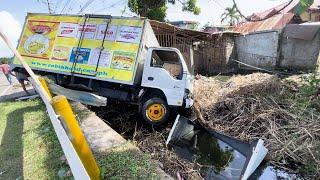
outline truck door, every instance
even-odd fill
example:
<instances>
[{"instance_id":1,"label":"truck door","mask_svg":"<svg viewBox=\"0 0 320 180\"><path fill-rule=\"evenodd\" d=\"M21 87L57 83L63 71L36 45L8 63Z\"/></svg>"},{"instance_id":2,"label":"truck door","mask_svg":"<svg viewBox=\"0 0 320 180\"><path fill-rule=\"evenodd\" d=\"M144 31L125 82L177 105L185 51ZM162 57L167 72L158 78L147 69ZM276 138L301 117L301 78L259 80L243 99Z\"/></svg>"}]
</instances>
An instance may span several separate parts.
<instances>
[{"instance_id":1,"label":"truck door","mask_svg":"<svg viewBox=\"0 0 320 180\"><path fill-rule=\"evenodd\" d=\"M172 48L149 48L147 58L145 61L143 74L142 79L142 86L147 87L155 88L161 90L166 95L168 105L177 106L182 106L185 91L186 81L187 67L179 50Z\"/></svg>"}]
</instances>

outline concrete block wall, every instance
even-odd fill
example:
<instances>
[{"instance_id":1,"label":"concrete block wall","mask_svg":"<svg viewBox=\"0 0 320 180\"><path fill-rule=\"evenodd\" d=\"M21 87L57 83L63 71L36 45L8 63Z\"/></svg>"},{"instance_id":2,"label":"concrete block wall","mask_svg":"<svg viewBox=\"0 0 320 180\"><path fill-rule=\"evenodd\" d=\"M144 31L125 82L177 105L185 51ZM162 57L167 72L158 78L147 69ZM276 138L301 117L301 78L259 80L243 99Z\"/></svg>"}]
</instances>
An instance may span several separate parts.
<instances>
[{"instance_id":1,"label":"concrete block wall","mask_svg":"<svg viewBox=\"0 0 320 180\"><path fill-rule=\"evenodd\" d=\"M262 68L273 69L276 67L278 56L278 51L279 31L260 31L262 32L257 32L241 36L236 37L236 49L237 57L236 59L244 63L254 66Z\"/></svg>"},{"instance_id":2,"label":"concrete block wall","mask_svg":"<svg viewBox=\"0 0 320 180\"><path fill-rule=\"evenodd\" d=\"M307 40L285 36L280 30L271 30L269 31L264 31L256 32L236 37L236 59L242 62L256 67L268 69L270 70L278 68L282 68L292 70L313 70L320 62L320 57L319 53L320 47L320 29L313 38ZM250 69L250 68L243 66L239 68L246 69Z\"/></svg>"},{"instance_id":3,"label":"concrete block wall","mask_svg":"<svg viewBox=\"0 0 320 180\"><path fill-rule=\"evenodd\" d=\"M282 68L289 69L310 70L314 69L319 62L320 37L320 33L318 32L314 38L315 39L309 40L298 39L292 38L282 37L281 44L281 56L279 60L279 67Z\"/></svg>"}]
</instances>

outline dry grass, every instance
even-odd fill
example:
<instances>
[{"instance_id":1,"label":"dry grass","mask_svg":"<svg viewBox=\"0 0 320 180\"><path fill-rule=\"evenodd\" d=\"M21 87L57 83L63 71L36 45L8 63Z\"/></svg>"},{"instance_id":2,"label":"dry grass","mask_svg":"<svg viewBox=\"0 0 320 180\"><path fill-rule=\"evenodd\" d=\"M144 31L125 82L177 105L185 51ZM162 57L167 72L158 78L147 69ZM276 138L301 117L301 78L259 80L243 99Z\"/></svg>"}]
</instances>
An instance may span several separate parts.
<instances>
[{"instance_id":1,"label":"dry grass","mask_svg":"<svg viewBox=\"0 0 320 180\"><path fill-rule=\"evenodd\" d=\"M319 98L314 95L314 89L310 88L310 82L301 81L300 77L294 76L284 80L268 74L254 73L254 74L243 76L234 76L226 82L218 81L219 77L212 77L196 76L194 96L197 102L196 107L200 107L202 116L204 121L200 121L203 125L232 136L247 141L259 138L264 140L269 150L268 160L273 164L279 167L301 174L307 178L313 179L319 175L320 145L320 107ZM165 146L165 141L170 130L170 125L155 130L150 128L141 122L142 120L135 108L116 103L111 106L114 108L102 109L96 110L97 114L106 119L111 126L128 139L133 140L142 151L151 155L152 159L158 160L162 169L173 177L177 178L182 177L186 179L201 179L200 169L201 165L183 160Z\"/></svg>"},{"instance_id":2,"label":"dry grass","mask_svg":"<svg viewBox=\"0 0 320 180\"><path fill-rule=\"evenodd\" d=\"M157 132L157 131L150 133L147 131L140 130L136 132L133 138L137 143L138 147L144 152L151 154L152 158L156 160L160 163L161 168L167 173L176 178L182 177L186 179L203 179L200 173L201 166L195 163L189 162L177 156L174 151L167 148L165 142L168 135L170 129L166 129L161 132Z\"/></svg>"},{"instance_id":3,"label":"dry grass","mask_svg":"<svg viewBox=\"0 0 320 180\"><path fill-rule=\"evenodd\" d=\"M195 86L195 98L197 102L196 106L201 109L201 114L203 118L201 122L205 126L246 141L250 141L254 139L260 138L264 140L269 150L269 158L273 165L290 170L290 171L300 173L306 177L315 177L320 174L320 154L319 150L320 144L320 113L316 102L319 102L319 98L314 95L315 87L307 87L309 82L305 82L300 85L291 80L281 80L273 75L259 73L243 76L234 76L224 84L217 82L214 78L198 77ZM297 77L293 78L297 80Z\"/></svg>"},{"instance_id":4,"label":"dry grass","mask_svg":"<svg viewBox=\"0 0 320 180\"><path fill-rule=\"evenodd\" d=\"M157 127L157 129L154 129L149 125L142 123L144 121L138 113L136 109L130 105L126 105L122 103L115 103L111 105L113 108L104 109L98 108L92 108L101 118L106 120L106 123L110 124L110 126L127 139L133 141L137 147L138 146L141 151L150 155L153 160L157 160L160 166L164 171L170 175L175 178L182 177L186 179L202 179L200 173L197 169L201 170L198 165L180 158L176 155L174 151L167 148L165 143L169 133L171 125L161 127Z\"/></svg>"}]
</instances>

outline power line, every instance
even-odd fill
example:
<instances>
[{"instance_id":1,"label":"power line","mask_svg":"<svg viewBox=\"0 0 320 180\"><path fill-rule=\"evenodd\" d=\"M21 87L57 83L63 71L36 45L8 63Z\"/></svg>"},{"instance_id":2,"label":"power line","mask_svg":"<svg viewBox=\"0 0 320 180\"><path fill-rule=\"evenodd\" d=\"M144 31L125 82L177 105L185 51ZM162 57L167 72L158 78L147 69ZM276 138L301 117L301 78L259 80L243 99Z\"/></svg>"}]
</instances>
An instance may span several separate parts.
<instances>
[{"instance_id":1,"label":"power line","mask_svg":"<svg viewBox=\"0 0 320 180\"><path fill-rule=\"evenodd\" d=\"M71 3L74 4L79 5L75 7L72 5L70 5L69 10L69 12L76 13L72 11L74 10L77 11L77 7L79 6L80 10L82 6L80 5L82 5L81 1L83 0L71 0L75 3Z\"/></svg>"},{"instance_id":2,"label":"power line","mask_svg":"<svg viewBox=\"0 0 320 180\"><path fill-rule=\"evenodd\" d=\"M224 10L225 10L225 6L224 8L218 0L211 0L218 5L218 6Z\"/></svg>"},{"instance_id":3,"label":"power line","mask_svg":"<svg viewBox=\"0 0 320 180\"><path fill-rule=\"evenodd\" d=\"M130 16L137 16L137 14L131 14L127 12L124 12L122 13ZM139 15L138 14L138 16L139 16Z\"/></svg>"},{"instance_id":4,"label":"power line","mask_svg":"<svg viewBox=\"0 0 320 180\"><path fill-rule=\"evenodd\" d=\"M115 7L117 5L122 2L123 3L123 2L126 2L124 0L120 0L114 3L115 3L107 7L105 7L98 10L94 11L94 13L98 12L112 8L112 7ZM122 1L123 1L123 2Z\"/></svg>"},{"instance_id":5,"label":"power line","mask_svg":"<svg viewBox=\"0 0 320 180\"><path fill-rule=\"evenodd\" d=\"M61 5L64 0L59 1L57 2L56 0L53 12L54 14L58 8L60 5L60 3Z\"/></svg>"},{"instance_id":6,"label":"power line","mask_svg":"<svg viewBox=\"0 0 320 180\"><path fill-rule=\"evenodd\" d=\"M95 1L93 0L88 0L85 4L80 10L77 14L82 14L85 9L91 4Z\"/></svg>"},{"instance_id":7,"label":"power line","mask_svg":"<svg viewBox=\"0 0 320 180\"><path fill-rule=\"evenodd\" d=\"M69 4L70 4L71 0L67 0L65 4L60 12L61 15L62 13Z\"/></svg>"},{"instance_id":8,"label":"power line","mask_svg":"<svg viewBox=\"0 0 320 180\"><path fill-rule=\"evenodd\" d=\"M47 5L49 14L52 14L52 11L51 6L49 0L46 0Z\"/></svg>"},{"instance_id":9,"label":"power line","mask_svg":"<svg viewBox=\"0 0 320 180\"><path fill-rule=\"evenodd\" d=\"M124 16L122 15L126 12L127 6L127 5L125 5L123 10L121 10L121 16Z\"/></svg>"}]
</instances>

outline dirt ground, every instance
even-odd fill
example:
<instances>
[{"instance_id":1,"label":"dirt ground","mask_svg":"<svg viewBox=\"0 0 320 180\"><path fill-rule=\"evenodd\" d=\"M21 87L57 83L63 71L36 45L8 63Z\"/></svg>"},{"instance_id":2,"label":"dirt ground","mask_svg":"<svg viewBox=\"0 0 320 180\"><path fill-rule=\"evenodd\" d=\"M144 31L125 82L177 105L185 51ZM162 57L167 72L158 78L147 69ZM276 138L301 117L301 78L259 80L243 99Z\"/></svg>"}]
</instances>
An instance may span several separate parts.
<instances>
[{"instance_id":1,"label":"dirt ground","mask_svg":"<svg viewBox=\"0 0 320 180\"><path fill-rule=\"evenodd\" d=\"M250 141L260 138L264 140L269 151L267 159L275 166L301 175L305 178L313 178L319 175L320 154L319 150L320 144L320 109L318 88L320 84L320 80L314 75L299 75L282 78L272 75L261 73L255 73L247 75L232 76L229 80L221 81L219 77L214 77L196 76L194 88L195 105L197 120L204 126L237 138L246 141ZM141 117L137 114L136 107L119 103L114 103L111 108L103 109L91 108L113 128L121 134L127 139L134 141L140 149L144 152L150 153L152 158L157 160L161 163L160 165L167 173L176 178L182 177L186 179L201 179L201 175L200 171L201 165L195 163L191 163L177 157L173 151L167 149L165 145L165 141L172 126L172 122L161 127L153 128L143 122Z\"/></svg>"}]
</instances>

